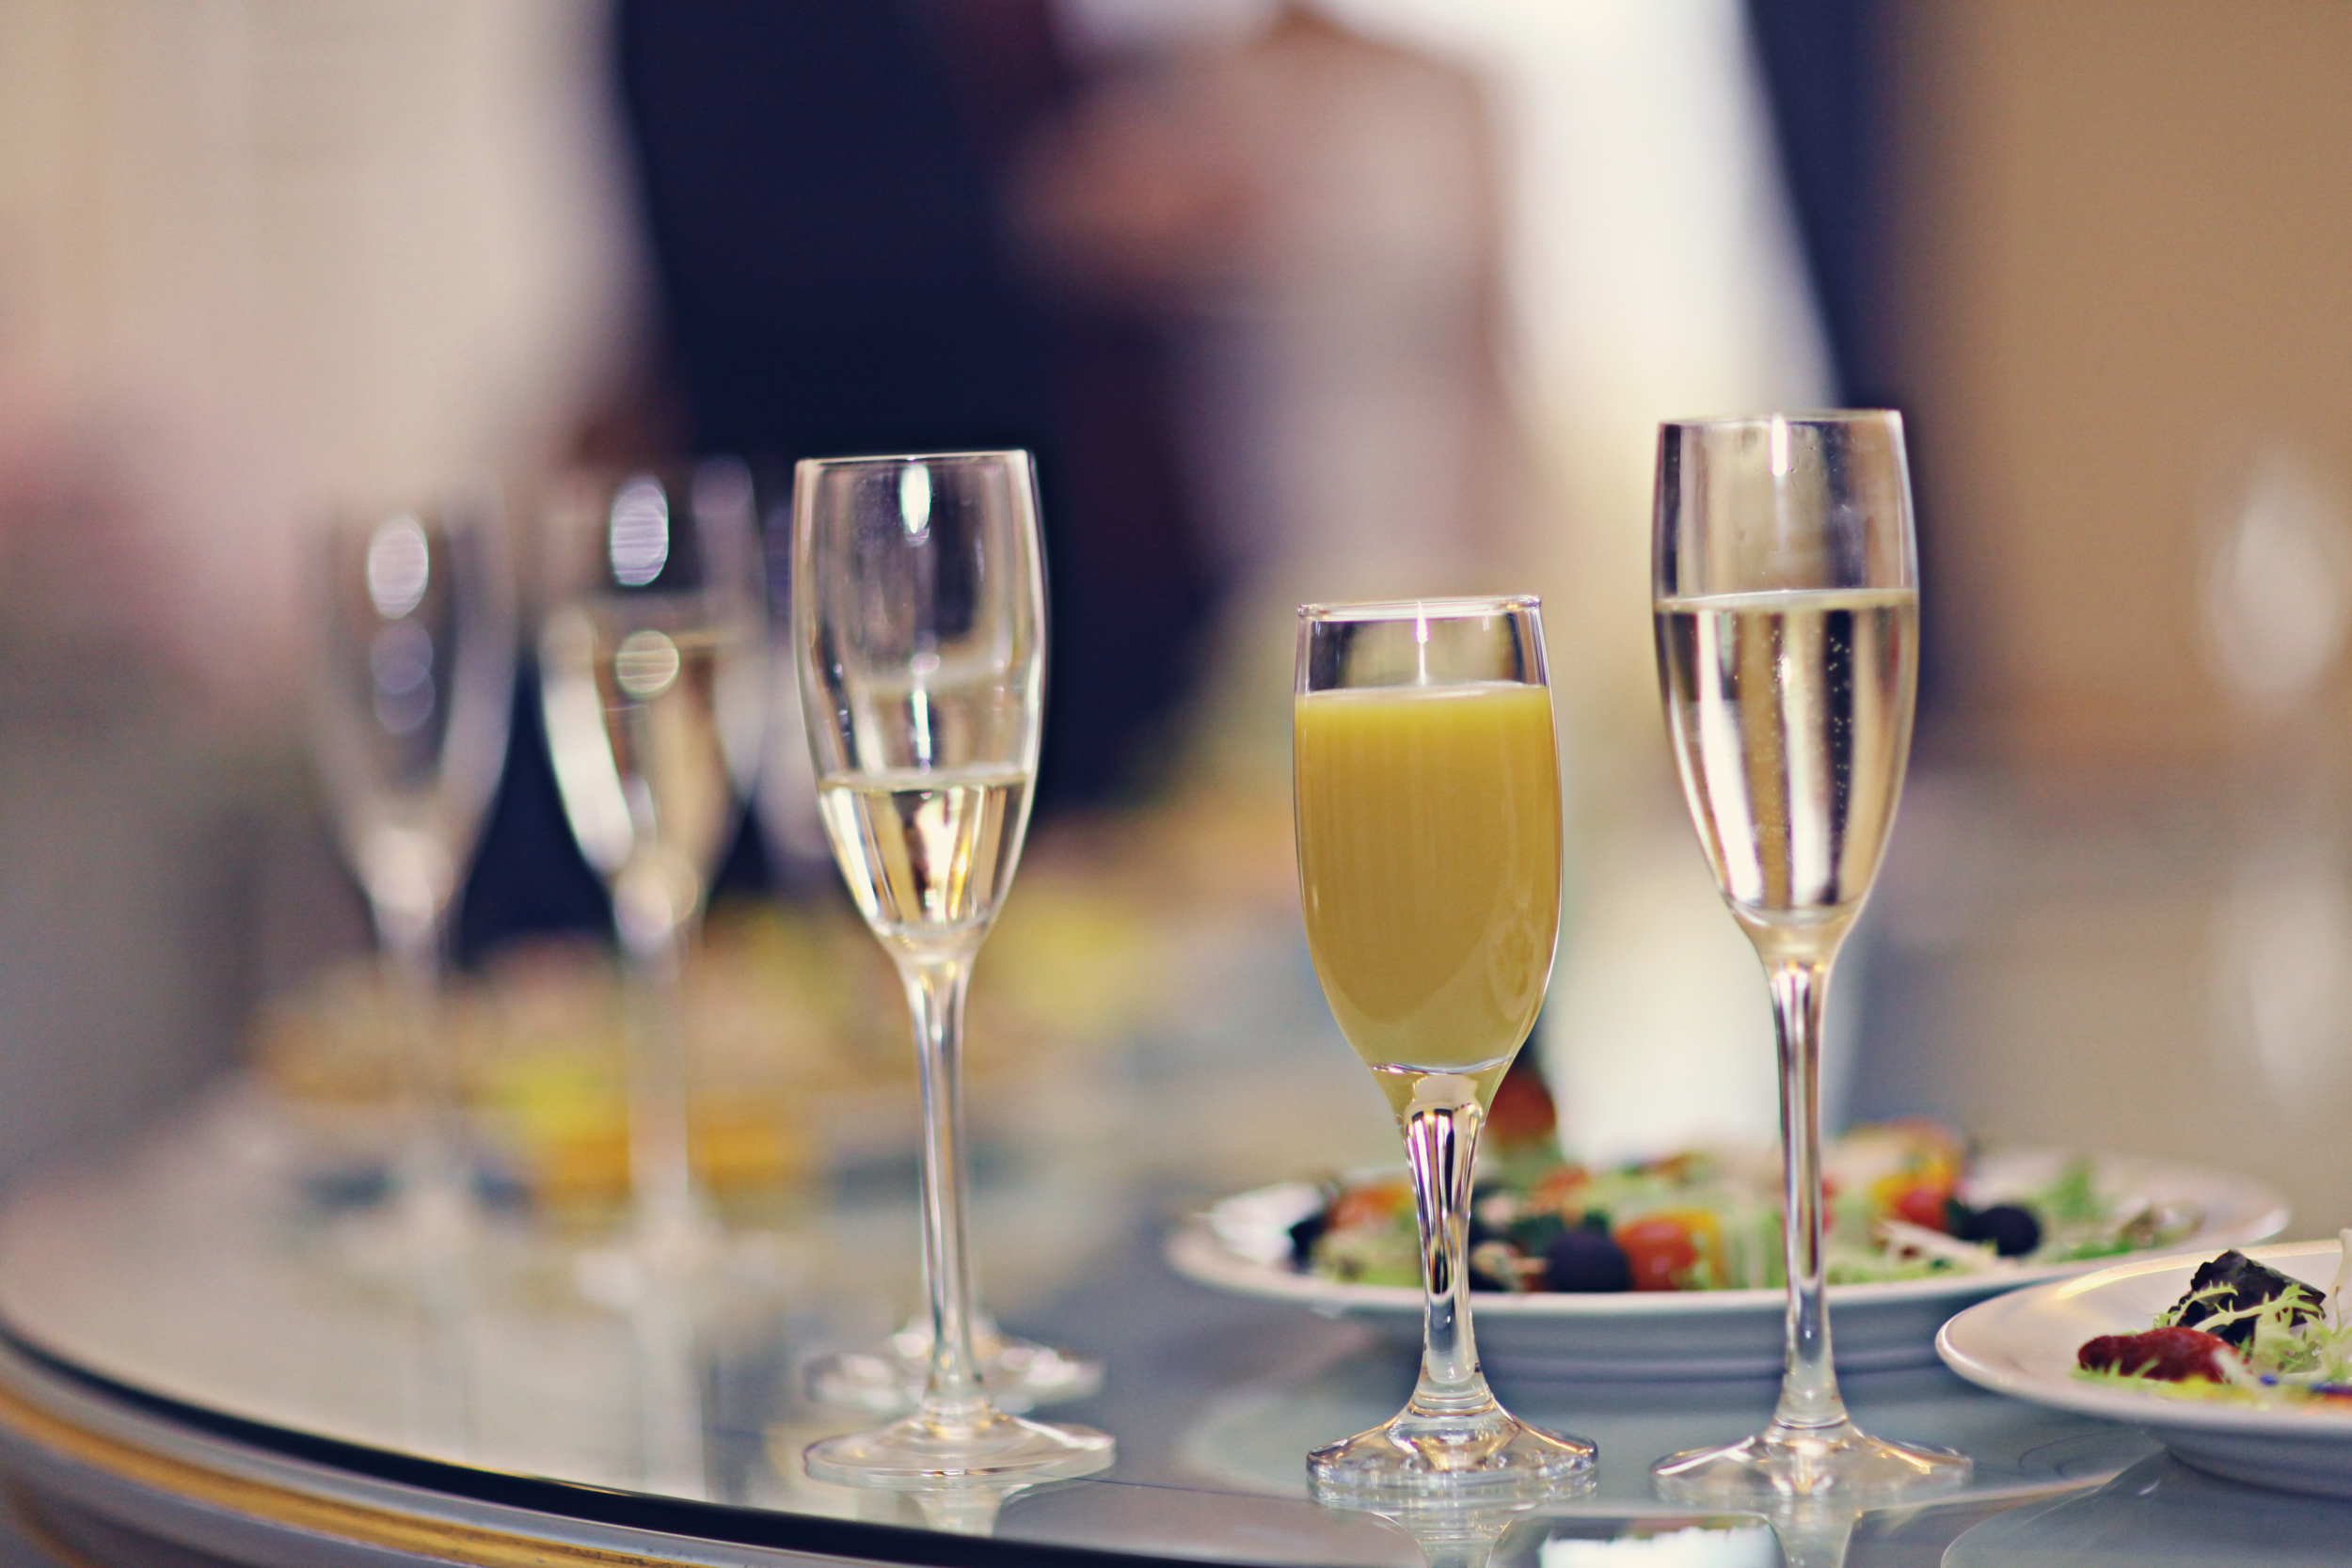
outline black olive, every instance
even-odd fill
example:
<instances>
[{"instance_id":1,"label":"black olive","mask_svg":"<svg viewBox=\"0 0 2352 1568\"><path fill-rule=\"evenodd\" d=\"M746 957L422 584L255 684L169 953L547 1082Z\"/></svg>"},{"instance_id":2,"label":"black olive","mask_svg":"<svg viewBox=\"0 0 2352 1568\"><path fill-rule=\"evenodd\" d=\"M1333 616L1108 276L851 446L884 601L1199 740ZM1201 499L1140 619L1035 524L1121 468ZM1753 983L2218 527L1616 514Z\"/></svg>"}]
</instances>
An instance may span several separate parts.
<instances>
[{"instance_id":1,"label":"black olive","mask_svg":"<svg viewBox=\"0 0 2352 1568\"><path fill-rule=\"evenodd\" d=\"M2037 1217L2027 1209L2013 1204L1999 1204L1977 1211L1972 1219L1968 1240L1992 1243L2000 1257L2020 1257L2031 1253L2041 1244L2042 1229Z\"/></svg>"},{"instance_id":2,"label":"black olive","mask_svg":"<svg viewBox=\"0 0 2352 1568\"><path fill-rule=\"evenodd\" d=\"M2286 1318L2292 1323L2323 1318L2325 1299L2315 1288L2253 1260L2233 1248L2200 1267L2191 1278L2189 1289L2178 1305L2178 1325L2196 1328L2218 1314L2253 1307L2281 1297L2287 1298ZM2240 1349L2250 1343L2256 1326L2252 1318L2245 1318L2207 1329ZM2198 1301L2200 1294L2217 1289L2218 1293Z\"/></svg>"},{"instance_id":3,"label":"black olive","mask_svg":"<svg viewBox=\"0 0 2352 1568\"><path fill-rule=\"evenodd\" d=\"M1310 1266L1312 1248L1327 1227L1327 1212L1318 1208L1288 1228L1294 1266L1302 1272Z\"/></svg>"},{"instance_id":4,"label":"black olive","mask_svg":"<svg viewBox=\"0 0 2352 1568\"><path fill-rule=\"evenodd\" d=\"M1571 1292L1629 1291L1633 1281L1629 1259L1617 1243L1605 1232L1580 1227L1563 1229L1545 1249L1545 1284L1550 1291Z\"/></svg>"},{"instance_id":5,"label":"black olive","mask_svg":"<svg viewBox=\"0 0 2352 1568\"><path fill-rule=\"evenodd\" d=\"M1558 1214L1547 1211L1521 1216L1506 1228L1505 1237L1524 1255L1532 1258L1546 1256L1554 1240L1568 1227Z\"/></svg>"}]
</instances>

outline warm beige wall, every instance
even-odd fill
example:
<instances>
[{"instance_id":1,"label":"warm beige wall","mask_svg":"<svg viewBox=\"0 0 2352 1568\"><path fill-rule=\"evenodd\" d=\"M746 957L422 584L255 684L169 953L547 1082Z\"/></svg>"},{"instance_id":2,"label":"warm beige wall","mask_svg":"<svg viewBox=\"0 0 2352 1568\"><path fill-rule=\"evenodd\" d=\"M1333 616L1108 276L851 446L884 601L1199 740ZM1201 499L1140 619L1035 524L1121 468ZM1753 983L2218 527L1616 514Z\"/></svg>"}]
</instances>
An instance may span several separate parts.
<instances>
[{"instance_id":1,"label":"warm beige wall","mask_svg":"<svg viewBox=\"0 0 2352 1568\"><path fill-rule=\"evenodd\" d=\"M2204 670L2194 613L2201 523L2222 508L2263 442L2276 438L2340 483L2352 476L2352 5L2340 0L1914 0L1904 10L1899 267L1908 318L1904 358L1937 581L1931 585L1972 718L1946 732L2018 761L2187 761L2220 740L2227 708Z\"/></svg>"}]
</instances>

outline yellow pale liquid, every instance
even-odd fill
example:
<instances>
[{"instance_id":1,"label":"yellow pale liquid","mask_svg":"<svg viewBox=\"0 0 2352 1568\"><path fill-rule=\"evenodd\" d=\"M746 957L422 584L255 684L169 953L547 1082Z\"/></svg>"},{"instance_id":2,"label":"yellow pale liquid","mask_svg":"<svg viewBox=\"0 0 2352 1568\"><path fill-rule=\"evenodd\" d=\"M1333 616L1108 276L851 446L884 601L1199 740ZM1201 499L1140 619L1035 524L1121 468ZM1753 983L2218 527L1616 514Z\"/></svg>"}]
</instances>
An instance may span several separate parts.
<instances>
[{"instance_id":1,"label":"yellow pale liquid","mask_svg":"<svg viewBox=\"0 0 2352 1568\"><path fill-rule=\"evenodd\" d=\"M1305 922L1315 968L1340 1028L1401 1113L1419 1076L1438 1070L1471 1077L1484 1105L1532 1024L1546 990L1557 929L1562 847L1561 801L1549 691L1537 686L1486 684L1318 692L1297 698L1295 712L1295 799Z\"/></svg>"}]
</instances>

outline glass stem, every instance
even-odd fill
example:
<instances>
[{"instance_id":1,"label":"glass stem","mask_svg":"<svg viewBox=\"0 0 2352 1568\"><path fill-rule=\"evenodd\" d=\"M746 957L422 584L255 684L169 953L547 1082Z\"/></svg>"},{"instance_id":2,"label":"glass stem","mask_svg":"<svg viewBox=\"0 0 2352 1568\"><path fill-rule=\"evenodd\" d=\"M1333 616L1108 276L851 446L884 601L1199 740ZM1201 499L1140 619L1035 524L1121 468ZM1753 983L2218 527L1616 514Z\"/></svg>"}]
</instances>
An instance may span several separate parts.
<instances>
[{"instance_id":1,"label":"glass stem","mask_svg":"<svg viewBox=\"0 0 2352 1568\"><path fill-rule=\"evenodd\" d=\"M1826 956L1804 958L1783 957L1767 961L1781 1067L1781 1124L1785 1154L1785 1260L1788 1283L1787 1344L1784 1379L1773 1426L1811 1431L1839 1425L1849 1418L1836 1385L1825 1296L1824 1227L1820 1138L1820 1036L1831 965Z\"/></svg>"},{"instance_id":2,"label":"glass stem","mask_svg":"<svg viewBox=\"0 0 2352 1568\"><path fill-rule=\"evenodd\" d=\"M628 1033L628 1157L636 1223L643 1235L659 1240L680 1238L694 1232L700 1217L692 1183L687 1089L685 1078L681 939L674 926L656 939L643 934L626 945L630 1026Z\"/></svg>"},{"instance_id":3,"label":"glass stem","mask_svg":"<svg viewBox=\"0 0 2352 1568\"><path fill-rule=\"evenodd\" d=\"M456 1223L469 1198L460 1129L458 1076L442 1045L438 1015L444 967L445 910L416 908L378 908L374 912L384 961L386 993L399 1036L409 1126L399 1160L400 1203L406 1206L412 1223L431 1234Z\"/></svg>"},{"instance_id":4,"label":"glass stem","mask_svg":"<svg viewBox=\"0 0 2352 1568\"><path fill-rule=\"evenodd\" d=\"M901 965L915 1033L924 1122L921 1175L923 1233L931 1334L929 1370L919 1418L933 1426L970 1427L993 1412L978 1373L974 1337L976 1317L963 1186L965 1136L962 1087L961 1035L970 972L969 958L922 957Z\"/></svg>"},{"instance_id":5,"label":"glass stem","mask_svg":"<svg viewBox=\"0 0 2352 1568\"><path fill-rule=\"evenodd\" d=\"M1424 1354L1408 1413L1427 1417L1456 1417L1492 1407L1493 1401L1480 1369L1470 1316L1467 1228L1475 1159L1484 1117L1470 1079L1439 1072L1422 1078L1405 1119L1405 1145L1413 1185L1425 1285Z\"/></svg>"}]
</instances>

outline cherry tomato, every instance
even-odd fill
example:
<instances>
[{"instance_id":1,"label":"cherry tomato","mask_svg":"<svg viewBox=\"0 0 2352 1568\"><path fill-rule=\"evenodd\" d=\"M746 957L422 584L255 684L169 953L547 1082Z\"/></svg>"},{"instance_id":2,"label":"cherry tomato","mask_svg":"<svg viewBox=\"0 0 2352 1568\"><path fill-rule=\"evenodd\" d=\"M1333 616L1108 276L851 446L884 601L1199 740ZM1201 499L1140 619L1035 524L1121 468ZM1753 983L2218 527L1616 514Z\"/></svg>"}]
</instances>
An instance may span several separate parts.
<instances>
[{"instance_id":1,"label":"cherry tomato","mask_svg":"<svg viewBox=\"0 0 2352 1568\"><path fill-rule=\"evenodd\" d=\"M1902 1190L1892 1204L1895 1217L1918 1227L1941 1232L1947 1229L1947 1202L1950 1196L1950 1188L1939 1184L1918 1183Z\"/></svg>"},{"instance_id":2,"label":"cherry tomato","mask_svg":"<svg viewBox=\"0 0 2352 1568\"><path fill-rule=\"evenodd\" d=\"M1504 1078L1486 1115L1486 1137L1498 1144L1522 1145L1534 1143L1549 1137L1557 1127L1554 1104L1541 1078L1531 1072L1513 1072Z\"/></svg>"},{"instance_id":3,"label":"cherry tomato","mask_svg":"<svg viewBox=\"0 0 2352 1568\"><path fill-rule=\"evenodd\" d=\"M1565 1214L1582 1212L1583 1205L1576 1200L1579 1191L1591 1181L1590 1174L1581 1165L1568 1164L1555 1168L1537 1180L1530 1189L1528 1202L1531 1209Z\"/></svg>"},{"instance_id":4,"label":"cherry tomato","mask_svg":"<svg viewBox=\"0 0 2352 1568\"><path fill-rule=\"evenodd\" d=\"M1328 1228L1334 1230L1384 1225L1409 1208L1411 1200L1410 1186L1399 1181L1368 1184L1347 1188L1332 1205L1328 1216Z\"/></svg>"},{"instance_id":5,"label":"cherry tomato","mask_svg":"<svg viewBox=\"0 0 2352 1568\"><path fill-rule=\"evenodd\" d=\"M1678 1290L1700 1259L1700 1249L1691 1225L1672 1215L1657 1214L1635 1220L1615 1230L1613 1238L1627 1256L1632 1277L1632 1289L1638 1292Z\"/></svg>"}]
</instances>

